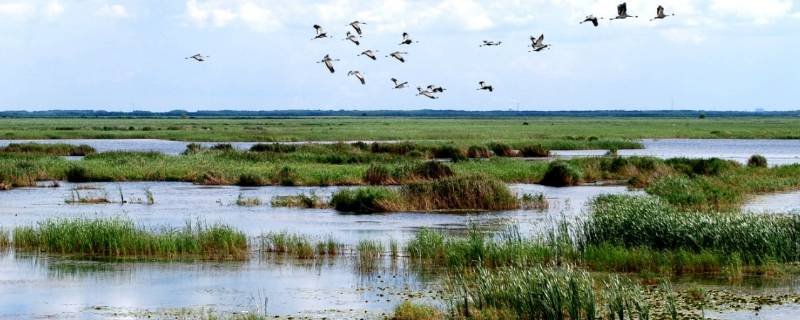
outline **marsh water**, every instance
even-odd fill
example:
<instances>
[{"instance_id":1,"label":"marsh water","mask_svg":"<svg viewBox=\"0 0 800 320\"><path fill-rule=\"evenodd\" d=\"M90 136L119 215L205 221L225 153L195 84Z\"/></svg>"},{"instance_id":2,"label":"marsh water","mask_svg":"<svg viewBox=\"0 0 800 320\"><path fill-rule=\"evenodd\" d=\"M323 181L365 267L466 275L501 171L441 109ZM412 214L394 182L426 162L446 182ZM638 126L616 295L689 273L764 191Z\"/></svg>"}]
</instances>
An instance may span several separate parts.
<instances>
[{"instance_id":1,"label":"marsh water","mask_svg":"<svg viewBox=\"0 0 800 320\"><path fill-rule=\"evenodd\" d=\"M143 318L152 313L163 314L169 310L185 308L213 310L223 312L265 312L270 315L299 316L334 319L373 318L380 319L398 303L411 297L437 304L438 280L424 277L408 269L401 262L384 261L378 271L365 273L345 257L310 262L290 259L264 259L255 257L246 262L219 262L197 261L176 262L132 261L124 262L76 260L45 255L8 252L0 254L0 318ZM4 228L33 224L47 218L124 216L146 226L181 226L188 222L224 223L242 230L254 237L266 232L288 232L332 237L350 247L361 239L382 240L385 244L391 239L405 241L421 228L431 228L450 233L464 233L471 228L493 231L514 227L524 234L534 235L547 230L562 219L573 219L584 214L587 202L600 194L641 193L616 186L588 186L569 188L553 188L536 185L511 185L516 193L542 193L548 198L549 208L543 211L513 211L476 214L402 213L371 215L340 214L332 210L273 208L268 204L274 196L305 194L329 197L338 187L212 187L170 182L146 182L74 184L63 182L56 188L20 188L0 193L0 226ZM117 202L123 197L128 204L117 203L92 205L66 204L76 190L83 196L101 196ZM240 195L260 198L266 204L256 207L240 207L234 203ZM153 193L156 202L152 205L143 204L145 189Z\"/></svg>"},{"instance_id":2,"label":"marsh water","mask_svg":"<svg viewBox=\"0 0 800 320\"><path fill-rule=\"evenodd\" d=\"M619 154L623 156L650 156L664 158L684 157L691 158L705 158L714 157L746 163L747 159L754 154L760 154L766 157L770 165L778 165L800 163L800 140L748 139L645 139L641 141L645 149L619 150ZM151 139L112 139L104 140L82 139L63 139L59 140L0 140L0 147L12 143L26 142L47 143L88 144L100 152L120 150L125 151L151 151L174 155L179 154L184 151L188 142ZM554 150L553 155L561 157L576 157L603 156L608 150ZM257 142L231 142L233 147L239 149L248 149ZM317 143L328 144L337 142L331 141L320 142L280 142L286 144L294 144ZM216 142L201 142L206 146L213 146ZM385 142L397 142L395 141L381 141Z\"/></svg>"}]
</instances>

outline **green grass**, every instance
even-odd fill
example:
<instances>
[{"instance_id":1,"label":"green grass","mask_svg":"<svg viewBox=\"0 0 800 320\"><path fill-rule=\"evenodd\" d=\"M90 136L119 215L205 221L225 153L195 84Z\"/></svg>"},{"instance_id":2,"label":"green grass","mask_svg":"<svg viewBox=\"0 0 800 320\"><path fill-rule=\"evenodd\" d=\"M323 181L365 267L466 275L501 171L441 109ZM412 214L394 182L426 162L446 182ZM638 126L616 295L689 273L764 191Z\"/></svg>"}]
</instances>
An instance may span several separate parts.
<instances>
[{"instance_id":1,"label":"green grass","mask_svg":"<svg viewBox=\"0 0 800 320\"><path fill-rule=\"evenodd\" d=\"M78 219L51 219L40 222L34 226L20 226L13 230L13 246L16 250L31 251L43 251L56 254L97 257L132 258L162 258L193 257L219 259L246 259L248 244L244 234L229 227L221 225L207 226L199 222L195 224L187 223L185 227L178 229L164 228L152 229L136 226L133 221L124 218L96 219L76 218Z\"/></svg>"},{"instance_id":2,"label":"green grass","mask_svg":"<svg viewBox=\"0 0 800 320\"><path fill-rule=\"evenodd\" d=\"M121 138L154 138L190 141L271 141L343 140L426 140L453 141L463 148L489 141L501 141L506 143L529 142L533 140L552 150L572 145L564 142L566 138L583 138L583 146L601 147L609 141L625 139L656 138L773 138L781 139L800 138L795 128L800 127L800 119L788 118L727 118L703 119L681 118L555 118L473 119L365 118L333 117L329 118L308 118L283 119L0 119L0 139L44 139L87 138L98 139ZM560 143L551 143L547 141L556 139Z\"/></svg>"}]
</instances>

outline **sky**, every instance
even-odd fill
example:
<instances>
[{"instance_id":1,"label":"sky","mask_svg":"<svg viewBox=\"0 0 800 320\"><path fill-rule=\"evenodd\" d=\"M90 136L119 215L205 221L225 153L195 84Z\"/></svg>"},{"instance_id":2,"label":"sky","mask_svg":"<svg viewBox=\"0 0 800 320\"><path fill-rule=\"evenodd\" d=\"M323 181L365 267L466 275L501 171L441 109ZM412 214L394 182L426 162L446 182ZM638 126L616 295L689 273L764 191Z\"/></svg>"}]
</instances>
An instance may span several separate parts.
<instances>
[{"instance_id":1,"label":"sky","mask_svg":"<svg viewBox=\"0 0 800 320\"><path fill-rule=\"evenodd\" d=\"M628 0L628 11L639 19L602 21L599 27L578 23L588 14L609 18L615 15L619 0L291 0L0 0L0 110L98 109L118 111L219 110L357 109L362 110L459 109L464 110L646 110L661 109L746 110L798 110L800 101L800 0ZM352 20L366 22L360 47L343 40ZM416 96L416 87L435 83L448 89L436 101ZM543 34L551 49L531 54L529 37ZM339 60L332 75L318 62L326 53ZM676 16L655 22L650 21L660 3ZM313 40L315 23L321 25L333 38ZM404 64L384 56L396 50L409 52ZM377 62L356 55L366 49L380 50ZM391 77L410 82L410 89L392 89ZM365 74L367 86L346 75L352 69ZM408 32L417 43L400 48L401 33ZM211 56L204 63L183 59L196 53ZM480 80L494 85L494 93L476 90ZM482 40L503 41L499 47L478 47Z\"/></svg>"}]
</instances>

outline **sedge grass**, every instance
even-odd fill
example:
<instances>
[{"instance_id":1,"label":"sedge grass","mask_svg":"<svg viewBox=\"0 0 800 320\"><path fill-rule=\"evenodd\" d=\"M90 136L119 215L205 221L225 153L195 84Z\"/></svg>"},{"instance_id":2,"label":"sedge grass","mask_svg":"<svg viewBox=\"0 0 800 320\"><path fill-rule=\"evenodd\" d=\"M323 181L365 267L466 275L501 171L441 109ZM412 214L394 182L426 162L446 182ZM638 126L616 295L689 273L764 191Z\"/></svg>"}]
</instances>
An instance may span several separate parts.
<instances>
[{"instance_id":1,"label":"sedge grass","mask_svg":"<svg viewBox=\"0 0 800 320\"><path fill-rule=\"evenodd\" d=\"M199 222L193 224L188 222L183 228L166 228L150 229L134 225L133 221L122 218L96 219L78 218L74 219L51 219L40 222L33 226L16 227L13 231L13 246L16 250L48 252L54 254L99 257L128 258L163 258L192 257L218 259L246 259L248 244L244 234L224 225L216 225L208 226Z\"/></svg>"}]
</instances>

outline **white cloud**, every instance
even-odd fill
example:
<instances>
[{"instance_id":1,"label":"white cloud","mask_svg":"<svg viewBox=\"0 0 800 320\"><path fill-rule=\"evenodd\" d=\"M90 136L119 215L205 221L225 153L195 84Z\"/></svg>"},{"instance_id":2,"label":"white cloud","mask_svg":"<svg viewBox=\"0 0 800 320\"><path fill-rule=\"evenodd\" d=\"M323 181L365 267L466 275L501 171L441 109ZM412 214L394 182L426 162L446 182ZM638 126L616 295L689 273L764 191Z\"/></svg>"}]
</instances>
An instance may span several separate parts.
<instances>
[{"instance_id":1,"label":"white cloud","mask_svg":"<svg viewBox=\"0 0 800 320\"><path fill-rule=\"evenodd\" d=\"M26 20L31 17L35 14L35 8L31 4L22 2L8 2L6 3L0 3L0 17L2 17L14 20Z\"/></svg>"},{"instance_id":2,"label":"white cloud","mask_svg":"<svg viewBox=\"0 0 800 320\"><path fill-rule=\"evenodd\" d=\"M281 25L280 21L267 6L261 4L257 1L206 1L188 0L186 3L186 15L192 24L203 27L208 25L219 28L225 27L238 21L255 30L260 31L272 31L278 29Z\"/></svg>"},{"instance_id":3,"label":"white cloud","mask_svg":"<svg viewBox=\"0 0 800 320\"><path fill-rule=\"evenodd\" d=\"M758 24L766 24L771 23L778 19L788 16L791 13L793 4L791 0L760 0L756 1L752 0L711 0L710 9L714 14L725 15L733 15L742 18L751 19Z\"/></svg>"},{"instance_id":4,"label":"white cloud","mask_svg":"<svg viewBox=\"0 0 800 320\"><path fill-rule=\"evenodd\" d=\"M64 6L57 0L56 0L49 2L45 7L44 12L45 16L50 18L54 18L61 15L64 11Z\"/></svg>"},{"instance_id":5,"label":"white cloud","mask_svg":"<svg viewBox=\"0 0 800 320\"><path fill-rule=\"evenodd\" d=\"M101 16L117 18L127 18L131 16L126 7L120 4L105 4L99 8L97 12Z\"/></svg>"}]
</instances>

